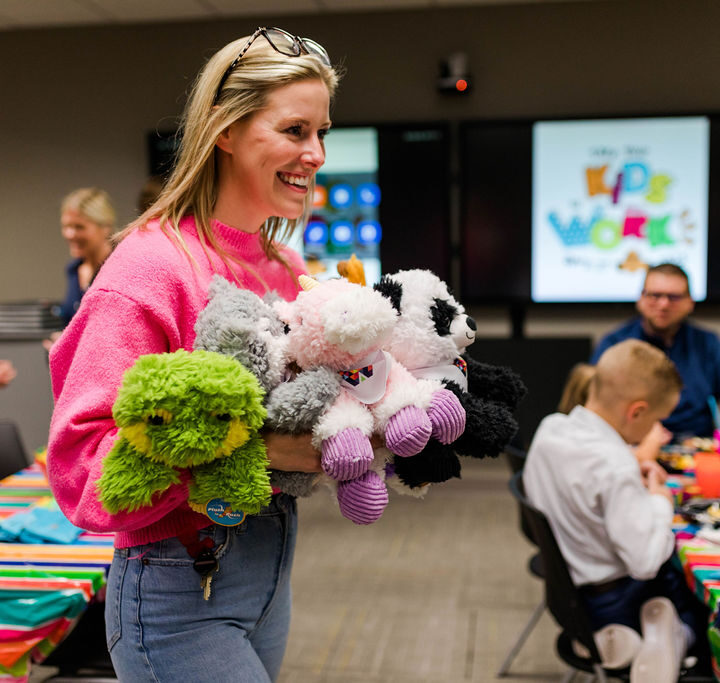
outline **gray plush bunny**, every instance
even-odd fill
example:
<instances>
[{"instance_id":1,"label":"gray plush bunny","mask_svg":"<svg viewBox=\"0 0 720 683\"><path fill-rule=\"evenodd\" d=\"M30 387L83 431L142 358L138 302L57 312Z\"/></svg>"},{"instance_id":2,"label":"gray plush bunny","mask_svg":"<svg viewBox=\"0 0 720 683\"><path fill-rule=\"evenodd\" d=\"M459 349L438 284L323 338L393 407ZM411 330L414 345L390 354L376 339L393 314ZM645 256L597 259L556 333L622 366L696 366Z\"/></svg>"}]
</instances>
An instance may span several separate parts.
<instances>
[{"instance_id":1,"label":"gray plush bunny","mask_svg":"<svg viewBox=\"0 0 720 683\"><path fill-rule=\"evenodd\" d=\"M196 337L195 348L218 352L235 358L256 376L266 392L267 426L276 431L293 434L310 432L328 406L334 402L340 390L338 383L332 372L325 368L301 373L288 382L289 375L284 325L271 306L277 295L271 292L261 302L255 293L238 288L217 274L209 286L209 303L199 316L195 326ZM314 490L323 475L308 473L271 470L271 484L276 488L297 497L308 497Z\"/></svg>"}]
</instances>

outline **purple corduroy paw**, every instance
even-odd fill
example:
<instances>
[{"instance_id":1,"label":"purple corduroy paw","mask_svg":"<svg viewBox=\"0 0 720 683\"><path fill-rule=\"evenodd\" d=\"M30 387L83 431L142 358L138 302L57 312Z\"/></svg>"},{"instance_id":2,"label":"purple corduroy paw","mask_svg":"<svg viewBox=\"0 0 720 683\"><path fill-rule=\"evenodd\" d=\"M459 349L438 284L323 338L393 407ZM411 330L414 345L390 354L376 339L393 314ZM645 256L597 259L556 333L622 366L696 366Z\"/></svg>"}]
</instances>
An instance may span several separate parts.
<instances>
[{"instance_id":1,"label":"purple corduroy paw","mask_svg":"<svg viewBox=\"0 0 720 683\"><path fill-rule=\"evenodd\" d=\"M419 453L426 445L432 433L432 425L428 416L423 410L415 406L407 406L391 417L387 425L385 432L386 447L397 456L406 457Z\"/></svg>"},{"instance_id":2,"label":"purple corduroy paw","mask_svg":"<svg viewBox=\"0 0 720 683\"><path fill-rule=\"evenodd\" d=\"M355 523L364 525L372 523L379 519L388 503L388 492L385 484L381 477L374 471L369 471L356 479L339 483L337 495L340 508L342 515Z\"/></svg>"},{"instance_id":3,"label":"purple corduroy paw","mask_svg":"<svg viewBox=\"0 0 720 683\"><path fill-rule=\"evenodd\" d=\"M459 400L451 391L443 389L434 392L428 412L428 416L432 424L432 437L444 444L452 443L461 436L464 431L466 422L466 413Z\"/></svg>"},{"instance_id":4,"label":"purple corduroy paw","mask_svg":"<svg viewBox=\"0 0 720 683\"><path fill-rule=\"evenodd\" d=\"M321 463L324 472L333 479L339 481L354 479L367 471L373 460L373 450L369 438L363 434L359 428L348 428L323 441Z\"/></svg>"}]
</instances>

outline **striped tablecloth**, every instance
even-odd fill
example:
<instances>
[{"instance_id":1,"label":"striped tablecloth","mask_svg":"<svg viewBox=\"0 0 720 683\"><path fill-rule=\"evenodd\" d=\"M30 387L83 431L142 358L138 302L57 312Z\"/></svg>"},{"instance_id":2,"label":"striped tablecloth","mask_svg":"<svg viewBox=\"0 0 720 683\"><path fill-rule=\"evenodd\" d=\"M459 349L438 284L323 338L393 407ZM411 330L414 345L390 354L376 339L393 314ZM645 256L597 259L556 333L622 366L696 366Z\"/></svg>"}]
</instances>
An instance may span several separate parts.
<instances>
[{"instance_id":1,"label":"striped tablecloth","mask_svg":"<svg viewBox=\"0 0 720 683\"><path fill-rule=\"evenodd\" d=\"M720 681L720 604L720 546L708 542L693 535L694 527L688 526L682 529L676 530L676 549L688 583L699 599L709 606L711 613L711 618L708 628L708 637L711 649L713 670L716 680Z\"/></svg>"},{"instance_id":2,"label":"striped tablecloth","mask_svg":"<svg viewBox=\"0 0 720 683\"><path fill-rule=\"evenodd\" d=\"M0 681L26 682L32 662L40 662L52 651L78 620L91 600L103 598L107 571L113 556L113 535L82 532L73 544L40 544L0 543ZM27 511L31 506L52 497L46 478L39 466L34 465L0 482L0 520L18 512Z\"/></svg>"},{"instance_id":3,"label":"striped tablecloth","mask_svg":"<svg viewBox=\"0 0 720 683\"><path fill-rule=\"evenodd\" d=\"M684 571L688 584L699 599L709 606L711 615L707 633L712 655L712 665L716 680L720 681L720 546L697 536L700 529L697 525L689 523L677 514L673 528L676 540L676 553ZM685 476L670 476L667 483L673 491L678 505L700 495L700 490L696 483L692 466L685 470Z\"/></svg>"}]
</instances>

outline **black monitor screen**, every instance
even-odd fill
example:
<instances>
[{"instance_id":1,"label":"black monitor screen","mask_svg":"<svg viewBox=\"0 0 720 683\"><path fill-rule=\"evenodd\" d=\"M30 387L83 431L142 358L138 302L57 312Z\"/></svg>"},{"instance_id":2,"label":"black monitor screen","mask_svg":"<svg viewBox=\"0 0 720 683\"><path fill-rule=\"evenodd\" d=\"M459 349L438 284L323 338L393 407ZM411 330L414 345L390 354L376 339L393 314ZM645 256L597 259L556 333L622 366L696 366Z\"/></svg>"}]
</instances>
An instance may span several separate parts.
<instances>
[{"instance_id":1,"label":"black monitor screen","mask_svg":"<svg viewBox=\"0 0 720 683\"><path fill-rule=\"evenodd\" d=\"M466 298L483 301L520 301L546 303L630 302L637 299L647 266L669 261L683 267L689 274L692 294L697 301L719 299L720 270L711 259L718 216L716 148L719 144L715 116L658 116L549 121L473 122L461 126L462 180L461 290Z\"/></svg>"}]
</instances>

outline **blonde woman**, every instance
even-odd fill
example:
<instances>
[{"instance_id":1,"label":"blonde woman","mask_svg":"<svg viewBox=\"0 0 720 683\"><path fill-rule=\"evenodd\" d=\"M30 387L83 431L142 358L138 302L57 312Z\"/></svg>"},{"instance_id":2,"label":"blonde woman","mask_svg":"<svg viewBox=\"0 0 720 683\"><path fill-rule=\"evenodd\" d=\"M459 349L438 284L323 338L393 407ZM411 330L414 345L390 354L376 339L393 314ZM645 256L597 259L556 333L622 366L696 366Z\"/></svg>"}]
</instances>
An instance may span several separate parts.
<instances>
[{"instance_id":1,"label":"blonde woman","mask_svg":"<svg viewBox=\"0 0 720 683\"><path fill-rule=\"evenodd\" d=\"M56 402L51 428L47 463L52 488L62 509L75 524L88 529L114 531L116 550L109 577L106 604L107 641L120 681L189 681L204 680L264 682L276 679L285 647L290 613L289 575L295 539L296 517L294 498L278 493L260 515L248 517L238 528L213 525L187 507L187 484L174 484L150 506L130 513L110 514L99 504L95 487L104 458L118 436L110 413L123 372L142 354L192 348L196 316L206 303L208 285L214 273L261 295L271 289L290 301L298 292L297 276L305 269L300 257L274 240L302 223L312 201L314 176L325 160L323 139L330 126L329 106L338 78L323 47L280 30L262 28L227 45L210 59L196 81L185 112L181 150L175 168L155 203L125 230L73 320L51 352L50 363ZM265 440L273 469L320 472L320 459L307 436L270 435ZM207 601L193 563L207 543L217 566Z\"/></svg>"},{"instance_id":2,"label":"blonde woman","mask_svg":"<svg viewBox=\"0 0 720 683\"><path fill-rule=\"evenodd\" d=\"M61 233L68 244L72 261L66 266L67 289L65 298L60 308L60 314L66 325L76 312L82 297L102 264L107 258L112 250L110 239L116 223L116 214L109 197L105 191L97 188L80 188L68 194L63 200L61 206Z\"/></svg>"}]
</instances>

